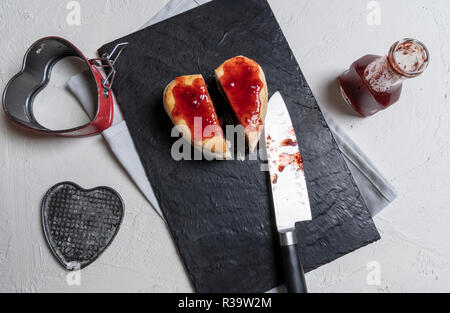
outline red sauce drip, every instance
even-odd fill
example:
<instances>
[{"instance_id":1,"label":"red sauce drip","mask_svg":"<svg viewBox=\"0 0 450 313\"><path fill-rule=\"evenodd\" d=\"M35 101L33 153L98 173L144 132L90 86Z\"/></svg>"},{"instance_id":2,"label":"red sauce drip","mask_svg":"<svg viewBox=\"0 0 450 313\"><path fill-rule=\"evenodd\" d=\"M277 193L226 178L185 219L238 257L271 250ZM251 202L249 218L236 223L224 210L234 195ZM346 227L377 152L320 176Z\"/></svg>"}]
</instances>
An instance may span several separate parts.
<instances>
[{"instance_id":1,"label":"red sauce drip","mask_svg":"<svg viewBox=\"0 0 450 313\"><path fill-rule=\"evenodd\" d=\"M260 92L264 87L264 83L260 78L260 68L256 62L243 57L236 57L229 61L224 66L224 74L220 80L223 89L238 119L240 124L246 128L251 127L258 129L263 123L260 116L262 104L259 96Z\"/></svg>"},{"instance_id":2,"label":"red sauce drip","mask_svg":"<svg viewBox=\"0 0 450 313\"><path fill-rule=\"evenodd\" d=\"M278 176L279 175L276 174L272 175L271 179L272 183L272 184L276 184L278 181Z\"/></svg>"},{"instance_id":3,"label":"red sauce drip","mask_svg":"<svg viewBox=\"0 0 450 313\"><path fill-rule=\"evenodd\" d=\"M267 136L266 147L269 152L273 152L274 150L273 143L274 145L274 140L269 136Z\"/></svg>"},{"instance_id":4,"label":"red sauce drip","mask_svg":"<svg viewBox=\"0 0 450 313\"><path fill-rule=\"evenodd\" d=\"M205 82L202 78L198 78L193 81L191 86L185 83L186 77L180 77L175 79L177 84L173 89L173 94L175 98L175 106L172 115L174 120L184 119L187 123L196 140L200 140L212 138L216 135L223 134L216 112L206 86ZM195 118L201 118L202 124L195 127ZM205 128L209 126L217 126L209 129L213 129L215 131L208 131L205 135Z\"/></svg>"},{"instance_id":5,"label":"red sauce drip","mask_svg":"<svg viewBox=\"0 0 450 313\"><path fill-rule=\"evenodd\" d=\"M294 155L290 154L282 154L280 155L279 166L278 168L279 172L283 172L286 167L290 165L292 165L297 166L300 170L304 170L303 164L303 160L301 155L300 152Z\"/></svg>"},{"instance_id":6,"label":"red sauce drip","mask_svg":"<svg viewBox=\"0 0 450 313\"><path fill-rule=\"evenodd\" d=\"M281 146L296 146L298 145L297 141L295 141L291 139L287 139L281 142Z\"/></svg>"}]
</instances>

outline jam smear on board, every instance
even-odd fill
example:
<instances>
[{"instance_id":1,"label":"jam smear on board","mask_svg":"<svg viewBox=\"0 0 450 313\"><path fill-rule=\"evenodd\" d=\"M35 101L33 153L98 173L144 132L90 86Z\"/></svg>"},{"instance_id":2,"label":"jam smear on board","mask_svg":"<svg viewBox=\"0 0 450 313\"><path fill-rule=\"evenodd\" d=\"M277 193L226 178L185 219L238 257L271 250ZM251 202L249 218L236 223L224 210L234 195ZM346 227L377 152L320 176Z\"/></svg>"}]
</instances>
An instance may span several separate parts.
<instances>
[{"instance_id":1,"label":"jam smear on board","mask_svg":"<svg viewBox=\"0 0 450 313\"><path fill-rule=\"evenodd\" d=\"M244 57L236 57L228 61L224 66L224 75L220 78L220 82L229 102L233 109L241 125L246 128L248 127L257 129L264 124L260 116L262 107L262 104L259 95L264 86L264 82L260 79L260 69L257 63L254 61Z\"/></svg>"},{"instance_id":2,"label":"jam smear on board","mask_svg":"<svg viewBox=\"0 0 450 313\"><path fill-rule=\"evenodd\" d=\"M175 79L176 85L173 89L173 93L175 100L175 106L172 112L173 120L184 119L194 136L195 140L201 140L213 138L217 135L223 135L215 108L208 92L204 79L200 78L196 78L191 85L186 84L186 77L179 77ZM202 125L195 125L196 119L201 120ZM210 130L205 133L206 126Z\"/></svg>"}]
</instances>

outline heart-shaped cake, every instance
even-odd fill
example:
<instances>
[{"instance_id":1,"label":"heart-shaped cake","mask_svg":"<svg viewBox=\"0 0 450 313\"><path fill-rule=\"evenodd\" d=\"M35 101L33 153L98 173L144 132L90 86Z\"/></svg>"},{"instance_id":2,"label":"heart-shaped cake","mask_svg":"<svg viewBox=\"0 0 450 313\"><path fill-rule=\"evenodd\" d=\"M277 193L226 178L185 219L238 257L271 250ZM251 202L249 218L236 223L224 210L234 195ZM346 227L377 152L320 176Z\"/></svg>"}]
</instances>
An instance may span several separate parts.
<instances>
[{"instance_id":1,"label":"heart-shaped cake","mask_svg":"<svg viewBox=\"0 0 450 313\"><path fill-rule=\"evenodd\" d=\"M124 214L124 204L120 195L112 189L107 187L98 187L87 191L74 183L66 182L52 187L45 196L42 203L42 220L44 233L51 250L59 262L68 270L77 270L82 269L94 262L105 250L109 246L119 230Z\"/></svg>"},{"instance_id":2,"label":"heart-shaped cake","mask_svg":"<svg viewBox=\"0 0 450 313\"><path fill-rule=\"evenodd\" d=\"M220 125L215 106L208 92L208 88L202 75L188 75L178 77L167 86L163 95L164 107L172 121L184 138L205 155L222 160L231 158L231 153L228 146L229 142L224 137L224 133L221 127L227 125ZM262 134L267 111L268 99L268 92L267 83L263 69L256 61L243 56L238 56L228 60L215 70L216 78L222 92L231 106L239 123L243 127L250 153L256 150Z\"/></svg>"}]
</instances>

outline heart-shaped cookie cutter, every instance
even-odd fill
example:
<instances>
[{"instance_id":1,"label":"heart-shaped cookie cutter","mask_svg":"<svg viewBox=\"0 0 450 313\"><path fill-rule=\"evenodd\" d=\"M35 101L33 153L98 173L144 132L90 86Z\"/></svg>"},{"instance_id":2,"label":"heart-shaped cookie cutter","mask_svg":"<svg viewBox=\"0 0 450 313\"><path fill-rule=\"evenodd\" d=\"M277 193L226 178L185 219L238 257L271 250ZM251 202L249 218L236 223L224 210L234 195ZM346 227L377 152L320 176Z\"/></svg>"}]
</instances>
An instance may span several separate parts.
<instances>
[{"instance_id":1,"label":"heart-shaped cookie cutter","mask_svg":"<svg viewBox=\"0 0 450 313\"><path fill-rule=\"evenodd\" d=\"M7 85L3 94L3 109L10 120L20 126L36 132L67 137L78 137L94 135L102 132L112 126L114 110L113 98L111 89L115 76L114 64L128 43L119 43L110 54L105 54L101 58L87 59L79 49L64 38L56 37L47 37L39 40L30 47L24 57L22 70L11 79ZM34 116L33 109L33 102L37 94L46 87L50 79L52 68L57 62L66 57L77 57L84 61L90 69L90 75L96 84L98 96L95 116L88 124L75 128L60 130L51 130L41 125ZM107 76L102 73L107 70Z\"/></svg>"}]
</instances>

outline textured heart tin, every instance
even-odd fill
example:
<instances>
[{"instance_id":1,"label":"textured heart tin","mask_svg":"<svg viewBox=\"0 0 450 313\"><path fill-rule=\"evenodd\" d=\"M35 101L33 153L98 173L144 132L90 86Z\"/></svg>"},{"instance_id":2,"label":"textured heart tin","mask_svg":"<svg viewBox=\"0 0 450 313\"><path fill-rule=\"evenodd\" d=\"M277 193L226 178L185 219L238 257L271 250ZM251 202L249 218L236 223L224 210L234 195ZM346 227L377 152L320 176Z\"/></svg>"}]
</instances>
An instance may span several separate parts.
<instances>
[{"instance_id":1,"label":"textured heart tin","mask_svg":"<svg viewBox=\"0 0 450 313\"><path fill-rule=\"evenodd\" d=\"M42 219L44 234L51 250L58 261L68 270L77 270L85 268L96 260L106 249L116 236L122 222L124 213L124 203L120 195L113 189L106 187L98 187L90 190L86 190L71 182L65 182L56 185L47 192L42 203Z\"/></svg>"}]
</instances>

